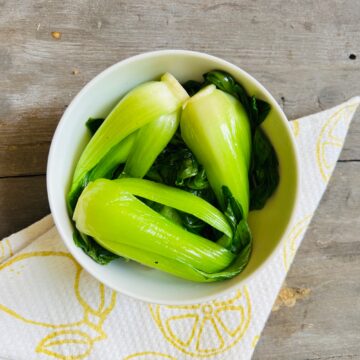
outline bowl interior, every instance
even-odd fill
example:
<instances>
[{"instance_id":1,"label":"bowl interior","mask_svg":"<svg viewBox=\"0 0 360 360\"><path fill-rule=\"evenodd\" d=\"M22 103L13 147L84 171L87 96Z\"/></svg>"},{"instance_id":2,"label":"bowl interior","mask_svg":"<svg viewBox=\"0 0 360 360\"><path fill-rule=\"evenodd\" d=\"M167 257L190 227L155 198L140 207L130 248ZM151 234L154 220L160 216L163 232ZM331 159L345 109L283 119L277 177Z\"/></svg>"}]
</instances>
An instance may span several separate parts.
<instances>
[{"instance_id":1,"label":"bowl interior","mask_svg":"<svg viewBox=\"0 0 360 360\"><path fill-rule=\"evenodd\" d=\"M72 254L83 267L100 281L120 292L150 302L169 304L189 303L203 301L239 285L262 266L280 243L294 210L298 183L297 160L293 138L285 116L272 96L254 79L242 70L227 62L205 54L185 51L162 51L140 55L121 62L109 68L95 78L77 95L64 114L54 136L49 156L47 177L48 193L51 210L57 227L65 243ZM254 95L270 103L273 108L262 126L275 148L280 164L280 184L275 194L267 203L264 209L250 213L249 222L254 238L254 247L250 262L244 271L238 276L230 280L218 283L200 284L185 281L135 263L116 260L106 266L99 265L93 261L74 244L72 238L73 226L67 213L65 198L76 162L89 137L84 124L89 117L105 117L123 95L138 84L157 78L165 72L170 72L181 82L191 79L200 80L202 74L213 69L221 69L230 73L245 87L249 94Z\"/></svg>"}]
</instances>

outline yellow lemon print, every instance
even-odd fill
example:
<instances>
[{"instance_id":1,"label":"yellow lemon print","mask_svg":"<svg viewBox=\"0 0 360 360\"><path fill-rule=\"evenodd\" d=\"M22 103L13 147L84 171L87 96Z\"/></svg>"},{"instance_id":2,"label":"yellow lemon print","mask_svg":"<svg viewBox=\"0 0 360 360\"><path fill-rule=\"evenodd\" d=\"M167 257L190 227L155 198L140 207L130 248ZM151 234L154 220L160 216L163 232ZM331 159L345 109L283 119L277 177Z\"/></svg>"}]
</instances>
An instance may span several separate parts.
<instances>
[{"instance_id":1,"label":"yellow lemon print","mask_svg":"<svg viewBox=\"0 0 360 360\"><path fill-rule=\"evenodd\" d=\"M75 359L83 359L87 357L91 353L93 346L93 342L90 336L85 332L80 331L76 330L62 330L51 333L43 339L41 340L36 349L37 352L60 359L66 360Z\"/></svg>"},{"instance_id":2,"label":"yellow lemon print","mask_svg":"<svg viewBox=\"0 0 360 360\"><path fill-rule=\"evenodd\" d=\"M253 339L251 345L252 348L255 348L260 338L260 337L259 335L255 335Z\"/></svg>"},{"instance_id":3,"label":"yellow lemon print","mask_svg":"<svg viewBox=\"0 0 360 360\"><path fill-rule=\"evenodd\" d=\"M300 132L300 125L299 120L294 120L290 122L293 132L295 137L298 137Z\"/></svg>"},{"instance_id":4,"label":"yellow lemon print","mask_svg":"<svg viewBox=\"0 0 360 360\"><path fill-rule=\"evenodd\" d=\"M0 265L1 277L2 281L14 286L14 291L18 288L27 284L35 290L31 292L31 303L24 301L18 301L5 295L1 296L0 310L4 311L16 318L30 324L53 328L60 328L78 324L81 320L82 309L75 296L73 286L75 279L76 273L80 271L80 267L68 253L64 252L54 252L40 251L42 252L28 253L19 255ZM68 322L64 324L60 313L54 312L49 319L48 313L43 311L41 304L48 303L46 302L51 301L53 308L64 308L68 313ZM64 272L60 277L71 281L60 281L61 290L57 281L60 267ZM66 293L70 300L65 302L65 296L61 296L60 292ZM27 288L22 288L25 293ZM42 269L47 269L46 273Z\"/></svg>"},{"instance_id":5,"label":"yellow lemon print","mask_svg":"<svg viewBox=\"0 0 360 360\"><path fill-rule=\"evenodd\" d=\"M116 293L102 285L89 275L85 273L69 253L57 251L37 251L14 256L8 261L0 265L1 280L10 285L22 289L25 293L30 292L32 301L19 301L5 294L0 297L0 310L19 321L24 322L32 326L38 326L51 329L51 332L40 341L35 350L37 352L60 359L83 359L90 353L95 342L107 338L102 326L105 320L114 307L116 300ZM43 310L48 306L48 311Z\"/></svg>"},{"instance_id":6,"label":"yellow lemon print","mask_svg":"<svg viewBox=\"0 0 360 360\"><path fill-rule=\"evenodd\" d=\"M326 121L321 130L317 141L316 150L317 164L324 182L328 181L338 156L338 152L334 152L333 149L342 147L345 136L346 136L347 126L350 121L352 112L358 106L358 102L345 106L336 112Z\"/></svg>"},{"instance_id":7,"label":"yellow lemon print","mask_svg":"<svg viewBox=\"0 0 360 360\"><path fill-rule=\"evenodd\" d=\"M205 357L221 353L229 349L239 342L244 335L249 325L251 318L251 303L249 293L245 286L242 291L237 291L234 297L220 301L216 300L208 303L191 305L177 306L172 306L150 305L150 309L153 319L164 336L169 342L181 351L192 356Z\"/></svg>"},{"instance_id":8,"label":"yellow lemon print","mask_svg":"<svg viewBox=\"0 0 360 360\"><path fill-rule=\"evenodd\" d=\"M147 352L141 352L130 355L125 357L123 360L175 360L177 359L169 355L157 352L153 352L149 351Z\"/></svg>"},{"instance_id":9,"label":"yellow lemon print","mask_svg":"<svg viewBox=\"0 0 360 360\"><path fill-rule=\"evenodd\" d=\"M0 263L2 262L13 255L13 252L9 239L5 239L0 241Z\"/></svg>"},{"instance_id":10,"label":"yellow lemon print","mask_svg":"<svg viewBox=\"0 0 360 360\"><path fill-rule=\"evenodd\" d=\"M302 237L311 219L312 215L307 215L302 219L295 224L290 231L288 236L285 242L283 250L283 260L285 269L288 270L291 262L295 254L298 242Z\"/></svg>"}]
</instances>

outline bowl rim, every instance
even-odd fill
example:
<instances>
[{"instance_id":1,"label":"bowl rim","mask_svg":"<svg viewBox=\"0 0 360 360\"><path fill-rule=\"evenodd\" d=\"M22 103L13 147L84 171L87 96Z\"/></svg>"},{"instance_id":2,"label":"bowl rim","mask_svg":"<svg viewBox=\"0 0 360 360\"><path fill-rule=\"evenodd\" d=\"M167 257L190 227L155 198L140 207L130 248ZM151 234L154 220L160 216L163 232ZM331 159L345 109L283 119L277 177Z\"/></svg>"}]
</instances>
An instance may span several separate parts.
<instances>
[{"instance_id":1,"label":"bowl rim","mask_svg":"<svg viewBox=\"0 0 360 360\"><path fill-rule=\"evenodd\" d=\"M47 192L50 209L54 223L66 247L74 258L81 266L85 270L100 282L112 289L122 294L135 299L155 304L172 305L177 304L181 305L194 304L210 301L217 297L238 289L246 283L248 283L258 276L261 271L271 262L279 250L284 246L290 227L293 223L300 196L300 164L298 151L294 135L290 127L288 119L279 104L271 94L262 84L246 71L224 59L202 52L189 50L173 49L166 50L158 50L141 53L124 59L106 68L89 81L76 95L63 113L52 138L47 162L46 181ZM199 296L193 299L181 300L175 302L167 300L155 300L150 297L144 296L140 296L136 293L128 289L116 288L105 279L99 277L96 270L87 267L81 259L77 257L67 239L68 236L63 229L60 217L57 212L55 201L54 189L51 184L52 174L52 168L54 163L56 143L60 140L59 135L65 125L65 121L69 112L78 104L83 96L95 83L100 81L119 66L123 66L141 60L158 56L159 55L163 56L170 55L196 56L196 57L214 61L231 69L235 73L239 73L264 93L272 102L272 107L275 108L286 129L287 135L290 139L290 147L293 153L295 161L295 172L294 176L295 190L293 205L289 219L281 238L270 254L261 265L245 278L227 288L219 290L214 294Z\"/></svg>"}]
</instances>

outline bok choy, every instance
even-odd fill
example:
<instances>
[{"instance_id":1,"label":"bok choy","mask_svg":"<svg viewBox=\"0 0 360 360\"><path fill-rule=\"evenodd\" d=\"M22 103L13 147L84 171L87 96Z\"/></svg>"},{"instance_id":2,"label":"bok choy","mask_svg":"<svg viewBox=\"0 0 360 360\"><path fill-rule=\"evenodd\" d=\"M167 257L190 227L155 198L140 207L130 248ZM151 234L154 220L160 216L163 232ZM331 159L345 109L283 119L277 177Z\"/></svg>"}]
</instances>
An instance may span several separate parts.
<instances>
[{"instance_id":1,"label":"bok choy","mask_svg":"<svg viewBox=\"0 0 360 360\"><path fill-rule=\"evenodd\" d=\"M234 197L241 205L244 216L247 217L249 206L249 191L248 172L250 161L251 141L250 124L242 105L231 96L218 89L212 84L204 88L186 102L183 106L181 121L181 135L187 145L204 168L211 186L215 193L221 208L225 205L222 189L225 185Z\"/></svg>"},{"instance_id":2,"label":"bok choy","mask_svg":"<svg viewBox=\"0 0 360 360\"><path fill-rule=\"evenodd\" d=\"M161 81L151 81L138 86L128 93L115 107L110 113L91 139L82 153L75 169L70 191L68 197L68 203L70 211L74 209L78 195L88 182L87 178L90 171L116 146L123 147L122 143L129 135L151 122L158 119L163 116L171 114L179 110L184 100L188 99L188 94L178 82L171 74L166 73L162 76Z\"/></svg>"},{"instance_id":3,"label":"bok choy","mask_svg":"<svg viewBox=\"0 0 360 360\"><path fill-rule=\"evenodd\" d=\"M233 263L237 255L223 246L214 242L187 231L155 211L139 200L136 196L153 200L179 210L192 213L220 231L227 237L235 237L225 216L217 209L199 197L178 189L146 180L136 179L123 179L112 181L103 179L99 179L86 187L79 199L74 214L74 220L78 229L82 232L95 238L100 245L113 253L149 266L154 267L190 280L203 282L214 281L234 276L243 267L243 262L228 269Z\"/></svg>"},{"instance_id":4,"label":"bok choy","mask_svg":"<svg viewBox=\"0 0 360 360\"><path fill-rule=\"evenodd\" d=\"M180 112L176 110L176 112L162 116L146 125L141 128L137 133L134 145L129 154L124 170L124 175L132 177L140 178L144 177L158 156L169 142L175 133L179 125L180 117Z\"/></svg>"},{"instance_id":5,"label":"bok choy","mask_svg":"<svg viewBox=\"0 0 360 360\"><path fill-rule=\"evenodd\" d=\"M249 96L241 85L228 74L222 71L214 70L203 75L204 82L189 81L182 86L171 74L164 74L159 81L150 81L131 90L116 106L105 119L89 119L86 124L92 136L77 164L67 198L69 212L75 223L74 242L98 263L105 264L120 256L188 280L199 282L209 282L229 279L240 273L248 263L252 248L252 237L247 221L249 211L262 208L275 190L279 181L277 157L270 142L259 127L271 108L266 102Z\"/></svg>"}]
</instances>

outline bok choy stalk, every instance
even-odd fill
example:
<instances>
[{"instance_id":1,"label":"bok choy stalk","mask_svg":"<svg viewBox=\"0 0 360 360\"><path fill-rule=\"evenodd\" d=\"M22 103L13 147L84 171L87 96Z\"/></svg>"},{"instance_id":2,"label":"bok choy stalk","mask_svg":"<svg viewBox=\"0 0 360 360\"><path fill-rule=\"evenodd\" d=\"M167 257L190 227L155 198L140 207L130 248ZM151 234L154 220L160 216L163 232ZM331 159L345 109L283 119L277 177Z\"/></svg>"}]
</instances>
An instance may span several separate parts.
<instances>
[{"instance_id":1,"label":"bok choy stalk","mask_svg":"<svg viewBox=\"0 0 360 360\"><path fill-rule=\"evenodd\" d=\"M125 165L124 174L126 176L140 178L144 177L158 156L167 145L175 133L179 125L180 117L180 111L175 112L170 114L164 115L144 126L139 130Z\"/></svg>"},{"instance_id":2,"label":"bok choy stalk","mask_svg":"<svg viewBox=\"0 0 360 360\"><path fill-rule=\"evenodd\" d=\"M252 156L249 176L250 186L250 210L258 209L262 209L267 201L272 195L278 186L279 180L279 175L278 162L275 150L263 131L260 126L267 116L271 109L270 105L266 102L253 96L249 96L243 86L239 83L229 74L220 70L213 70L203 75L204 83L190 81L183 85L189 94L193 95L201 88L209 84L214 84L217 88L230 94L239 100L244 107L248 115L250 121L252 132Z\"/></svg>"},{"instance_id":3,"label":"bok choy stalk","mask_svg":"<svg viewBox=\"0 0 360 360\"><path fill-rule=\"evenodd\" d=\"M125 138L140 128L153 121L165 115L171 114L179 110L184 100L188 99L188 95L178 81L170 74L166 73L161 77L161 81L151 81L140 85L129 92L114 108L101 125L85 148L76 166L68 198L69 209L72 210L76 203L77 197L87 183L86 178L92 169L116 146L120 144Z\"/></svg>"},{"instance_id":4,"label":"bok choy stalk","mask_svg":"<svg viewBox=\"0 0 360 360\"><path fill-rule=\"evenodd\" d=\"M242 216L246 218L249 210L249 185L248 176L251 154L251 132L249 120L245 111L240 102L230 95L218 89L212 84L202 89L188 100L184 104L180 123L181 135L187 145L204 168L209 182L216 196L221 208L225 210L225 201L223 189L225 186L241 206Z\"/></svg>"},{"instance_id":5,"label":"bok choy stalk","mask_svg":"<svg viewBox=\"0 0 360 360\"><path fill-rule=\"evenodd\" d=\"M114 170L116 169L119 164L123 163L127 160L135 141L138 132L134 132L128 136L118 144L113 147L93 169L89 172L89 176L87 178L88 182L93 181L99 178L112 178Z\"/></svg>"},{"instance_id":6,"label":"bok choy stalk","mask_svg":"<svg viewBox=\"0 0 360 360\"><path fill-rule=\"evenodd\" d=\"M103 159L85 176L81 187L77 188L75 193L70 194L69 198L73 200L72 208L74 208L78 197L82 191L87 185L90 182L100 178L106 178L110 179L115 176L119 165L120 164L125 162L133 145L137 132L133 132L117 145L113 147ZM73 239L76 245L82 249L85 253L98 263L104 265L117 258L118 258L118 255L112 253L97 244L94 239L87 235L82 233L81 234L76 228L73 233ZM100 126L104 119L89 119L86 124L91 133L94 134ZM72 209L69 210L71 214Z\"/></svg>"},{"instance_id":7,"label":"bok choy stalk","mask_svg":"<svg viewBox=\"0 0 360 360\"><path fill-rule=\"evenodd\" d=\"M112 178L116 170L120 164L125 163L129 155L131 149L133 145L137 131L129 135L118 144L113 147L91 170L87 172L80 182L76 183L73 182L70 191L67 197L69 210L72 214L72 212L75 207L77 200L81 193L88 183L95 180L99 178Z\"/></svg>"},{"instance_id":8,"label":"bok choy stalk","mask_svg":"<svg viewBox=\"0 0 360 360\"><path fill-rule=\"evenodd\" d=\"M244 107L248 115L253 131L264 121L269 112L271 108L268 103L253 96L249 96L243 86L239 83L229 74L223 71L217 70L213 70L203 75L206 84L213 84L219 89L232 95L239 100Z\"/></svg>"},{"instance_id":9,"label":"bok choy stalk","mask_svg":"<svg viewBox=\"0 0 360 360\"><path fill-rule=\"evenodd\" d=\"M112 180L99 179L89 184L82 193L76 206L73 218L79 231L91 236L102 246L111 252L146 265L192 281L204 282L221 280L232 277L239 273L247 263L250 252L250 242L247 238L242 244L242 251L235 253L220 244L211 241L188 231L152 209L136 197L149 199L172 208L191 213L222 232L224 236L232 239L236 236L228 222L227 217L216 208L202 199L185 191L147 180L127 178Z\"/></svg>"}]
</instances>

